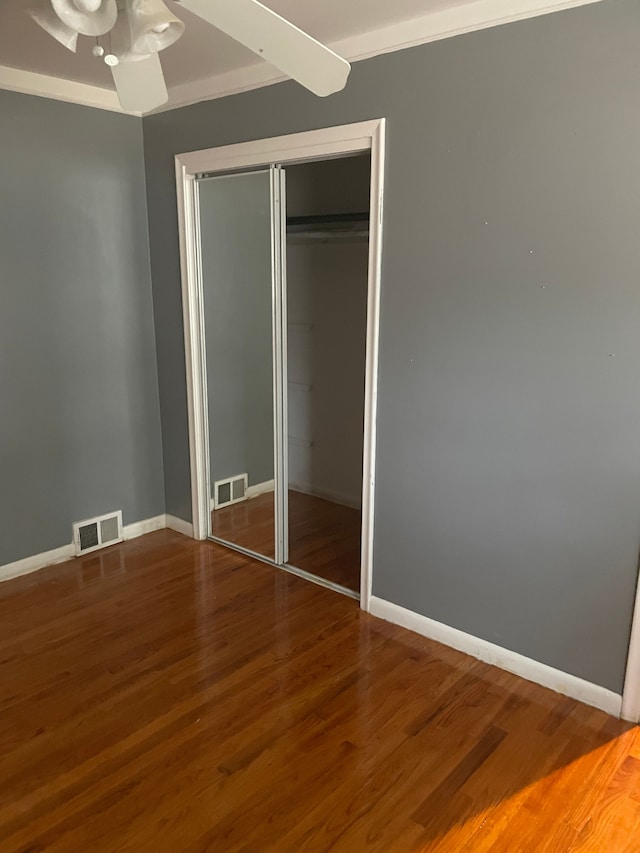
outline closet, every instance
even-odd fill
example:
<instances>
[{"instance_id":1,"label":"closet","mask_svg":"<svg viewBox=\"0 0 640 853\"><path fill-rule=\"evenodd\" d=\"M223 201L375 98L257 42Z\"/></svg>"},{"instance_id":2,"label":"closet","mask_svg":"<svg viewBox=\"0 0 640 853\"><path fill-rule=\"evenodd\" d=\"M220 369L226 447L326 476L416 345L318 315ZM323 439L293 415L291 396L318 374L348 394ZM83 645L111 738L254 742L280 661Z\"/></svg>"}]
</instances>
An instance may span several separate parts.
<instances>
[{"instance_id":1,"label":"closet","mask_svg":"<svg viewBox=\"0 0 640 853\"><path fill-rule=\"evenodd\" d=\"M212 538L353 595L359 590L367 308L370 157L366 155L311 162L234 174L198 176L199 252L206 394Z\"/></svg>"}]
</instances>

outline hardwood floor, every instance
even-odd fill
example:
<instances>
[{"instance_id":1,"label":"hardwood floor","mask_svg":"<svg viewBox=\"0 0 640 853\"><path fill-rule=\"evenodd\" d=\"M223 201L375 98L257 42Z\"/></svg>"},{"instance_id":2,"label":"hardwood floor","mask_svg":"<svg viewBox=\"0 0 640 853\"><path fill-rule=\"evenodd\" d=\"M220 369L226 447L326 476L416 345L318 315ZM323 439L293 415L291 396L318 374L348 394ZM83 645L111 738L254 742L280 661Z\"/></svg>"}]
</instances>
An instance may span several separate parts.
<instances>
[{"instance_id":1,"label":"hardwood floor","mask_svg":"<svg viewBox=\"0 0 640 853\"><path fill-rule=\"evenodd\" d=\"M587 707L362 613L356 602L210 543L197 543L169 531L160 532L0 585L0 849L2 853L134 851L292 851L382 851L386 853L546 853L585 851L636 853L640 846L640 738L638 730Z\"/></svg>"},{"instance_id":2,"label":"hardwood floor","mask_svg":"<svg viewBox=\"0 0 640 853\"><path fill-rule=\"evenodd\" d=\"M361 514L359 510L344 506L316 497L289 490L289 564L357 592L360 586L360 556ZM212 512L212 528L214 535L269 557L274 558L274 513L273 492Z\"/></svg>"}]
</instances>

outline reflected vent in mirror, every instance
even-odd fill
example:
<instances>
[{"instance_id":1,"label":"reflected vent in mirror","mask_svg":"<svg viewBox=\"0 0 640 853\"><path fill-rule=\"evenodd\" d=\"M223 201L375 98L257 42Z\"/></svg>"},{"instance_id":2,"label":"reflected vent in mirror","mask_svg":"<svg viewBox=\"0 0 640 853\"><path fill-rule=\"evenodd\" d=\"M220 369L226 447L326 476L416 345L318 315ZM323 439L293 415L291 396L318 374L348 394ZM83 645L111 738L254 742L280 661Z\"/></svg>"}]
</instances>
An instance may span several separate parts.
<instances>
[{"instance_id":1,"label":"reflected vent in mirror","mask_svg":"<svg viewBox=\"0 0 640 853\"><path fill-rule=\"evenodd\" d=\"M214 482L213 509L218 509L245 500L248 487L248 474L244 473L227 479Z\"/></svg>"},{"instance_id":2,"label":"reflected vent in mirror","mask_svg":"<svg viewBox=\"0 0 640 853\"><path fill-rule=\"evenodd\" d=\"M73 524L73 539L77 555L84 554L123 541L122 516L122 511L118 511Z\"/></svg>"}]
</instances>

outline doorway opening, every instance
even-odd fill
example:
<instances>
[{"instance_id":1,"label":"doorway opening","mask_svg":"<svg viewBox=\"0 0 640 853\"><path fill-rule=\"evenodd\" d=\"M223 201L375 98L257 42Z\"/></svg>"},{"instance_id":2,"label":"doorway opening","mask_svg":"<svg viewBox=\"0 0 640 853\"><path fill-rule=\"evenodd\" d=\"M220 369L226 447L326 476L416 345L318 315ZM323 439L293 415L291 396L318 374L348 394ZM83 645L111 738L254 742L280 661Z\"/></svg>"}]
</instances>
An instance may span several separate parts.
<instances>
[{"instance_id":1,"label":"doorway opening","mask_svg":"<svg viewBox=\"0 0 640 853\"><path fill-rule=\"evenodd\" d=\"M361 527L369 242L370 154L366 154L294 165L286 168L286 238L282 280L284 317L282 349L287 418L282 424L288 476L286 564L360 595ZM205 312L205 344L209 382L210 459L213 494L210 535L216 540L231 543L275 559L276 507L272 433L263 426L273 418L270 369L271 349L268 289L259 285L270 265L266 264L267 242L249 225L255 212L239 223L231 213L222 229L239 228L264 248L241 260L229 258L235 269L221 268L219 246L214 247L218 262L212 263L206 237L213 228L229 247L235 236L220 233L220 222L211 222L210 185L199 193ZM213 377L222 364L243 386L232 390ZM229 211L228 188L213 187ZM235 368L218 354L221 346L233 356ZM210 288L225 289L225 282L233 287L233 294L210 293ZM255 184L261 177L250 172L244 179ZM241 376L236 363L245 361L245 373ZM240 306L231 303L242 302L242 319L235 316ZM238 203L238 188L234 188L234 203ZM248 470L233 477L231 471ZM219 203L212 208L217 217Z\"/></svg>"},{"instance_id":2,"label":"doorway opening","mask_svg":"<svg viewBox=\"0 0 640 853\"><path fill-rule=\"evenodd\" d=\"M370 154L288 166L287 171L287 260L288 498L289 564L359 594L361 561L361 526L369 236Z\"/></svg>"}]
</instances>

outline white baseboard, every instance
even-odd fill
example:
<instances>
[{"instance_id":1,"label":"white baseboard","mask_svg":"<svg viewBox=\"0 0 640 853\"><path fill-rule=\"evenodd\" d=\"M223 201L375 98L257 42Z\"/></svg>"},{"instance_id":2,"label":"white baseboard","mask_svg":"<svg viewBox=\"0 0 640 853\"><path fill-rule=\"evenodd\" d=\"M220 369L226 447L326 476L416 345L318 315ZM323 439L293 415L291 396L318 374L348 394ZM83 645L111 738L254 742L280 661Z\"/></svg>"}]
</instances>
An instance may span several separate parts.
<instances>
[{"instance_id":1,"label":"white baseboard","mask_svg":"<svg viewBox=\"0 0 640 853\"><path fill-rule=\"evenodd\" d=\"M275 482L273 479L249 486L246 491L247 500L258 496L275 490Z\"/></svg>"},{"instance_id":2,"label":"white baseboard","mask_svg":"<svg viewBox=\"0 0 640 853\"><path fill-rule=\"evenodd\" d=\"M337 504L357 509L361 509L361 497L354 498L335 491L317 488L312 485L290 482L289 487L291 490L330 501ZM247 487L245 494L246 499L251 499L275 490L275 480L270 480ZM213 496L210 501L210 511L215 510Z\"/></svg>"},{"instance_id":3,"label":"white baseboard","mask_svg":"<svg viewBox=\"0 0 640 853\"><path fill-rule=\"evenodd\" d=\"M370 613L384 620L411 630L428 638L446 645L540 685L599 709L617 717L621 714L622 697L612 691L469 634L372 595L370 605Z\"/></svg>"},{"instance_id":4,"label":"white baseboard","mask_svg":"<svg viewBox=\"0 0 640 853\"><path fill-rule=\"evenodd\" d=\"M0 567L0 581L12 579L67 560L75 557L75 547L72 543L62 547L28 557L22 559L5 565Z\"/></svg>"},{"instance_id":5,"label":"white baseboard","mask_svg":"<svg viewBox=\"0 0 640 853\"><path fill-rule=\"evenodd\" d=\"M191 523L172 515L168 514L165 517L165 527L193 539L193 525Z\"/></svg>"},{"instance_id":6,"label":"white baseboard","mask_svg":"<svg viewBox=\"0 0 640 853\"><path fill-rule=\"evenodd\" d=\"M247 487L245 491L245 499L251 499L266 493L273 492L275 489L275 480L270 480ZM244 502L242 498L231 503L225 504L219 508L223 509L229 506ZM214 497L210 498L210 511L216 510Z\"/></svg>"},{"instance_id":7,"label":"white baseboard","mask_svg":"<svg viewBox=\"0 0 640 853\"><path fill-rule=\"evenodd\" d=\"M49 551L40 553L5 565L0 567L0 582L21 576L71 559L76 556L75 545L69 544ZM123 531L123 539L127 541L160 529L169 528L193 539L193 527L191 523L170 515L162 514L154 517L124 526Z\"/></svg>"},{"instance_id":8,"label":"white baseboard","mask_svg":"<svg viewBox=\"0 0 640 853\"><path fill-rule=\"evenodd\" d=\"M123 526L123 537L125 541L139 537L148 533L153 532L166 527L166 516L164 514L127 525Z\"/></svg>"},{"instance_id":9,"label":"white baseboard","mask_svg":"<svg viewBox=\"0 0 640 853\"><path fill-rule=\"evenodd\" d=\"M361 508L361 497L354 498L331 490L317 488L311 485L290 482L289 486L291 490L326 500L341 505L360 510Z\"/></svg>"}]
</instances>

